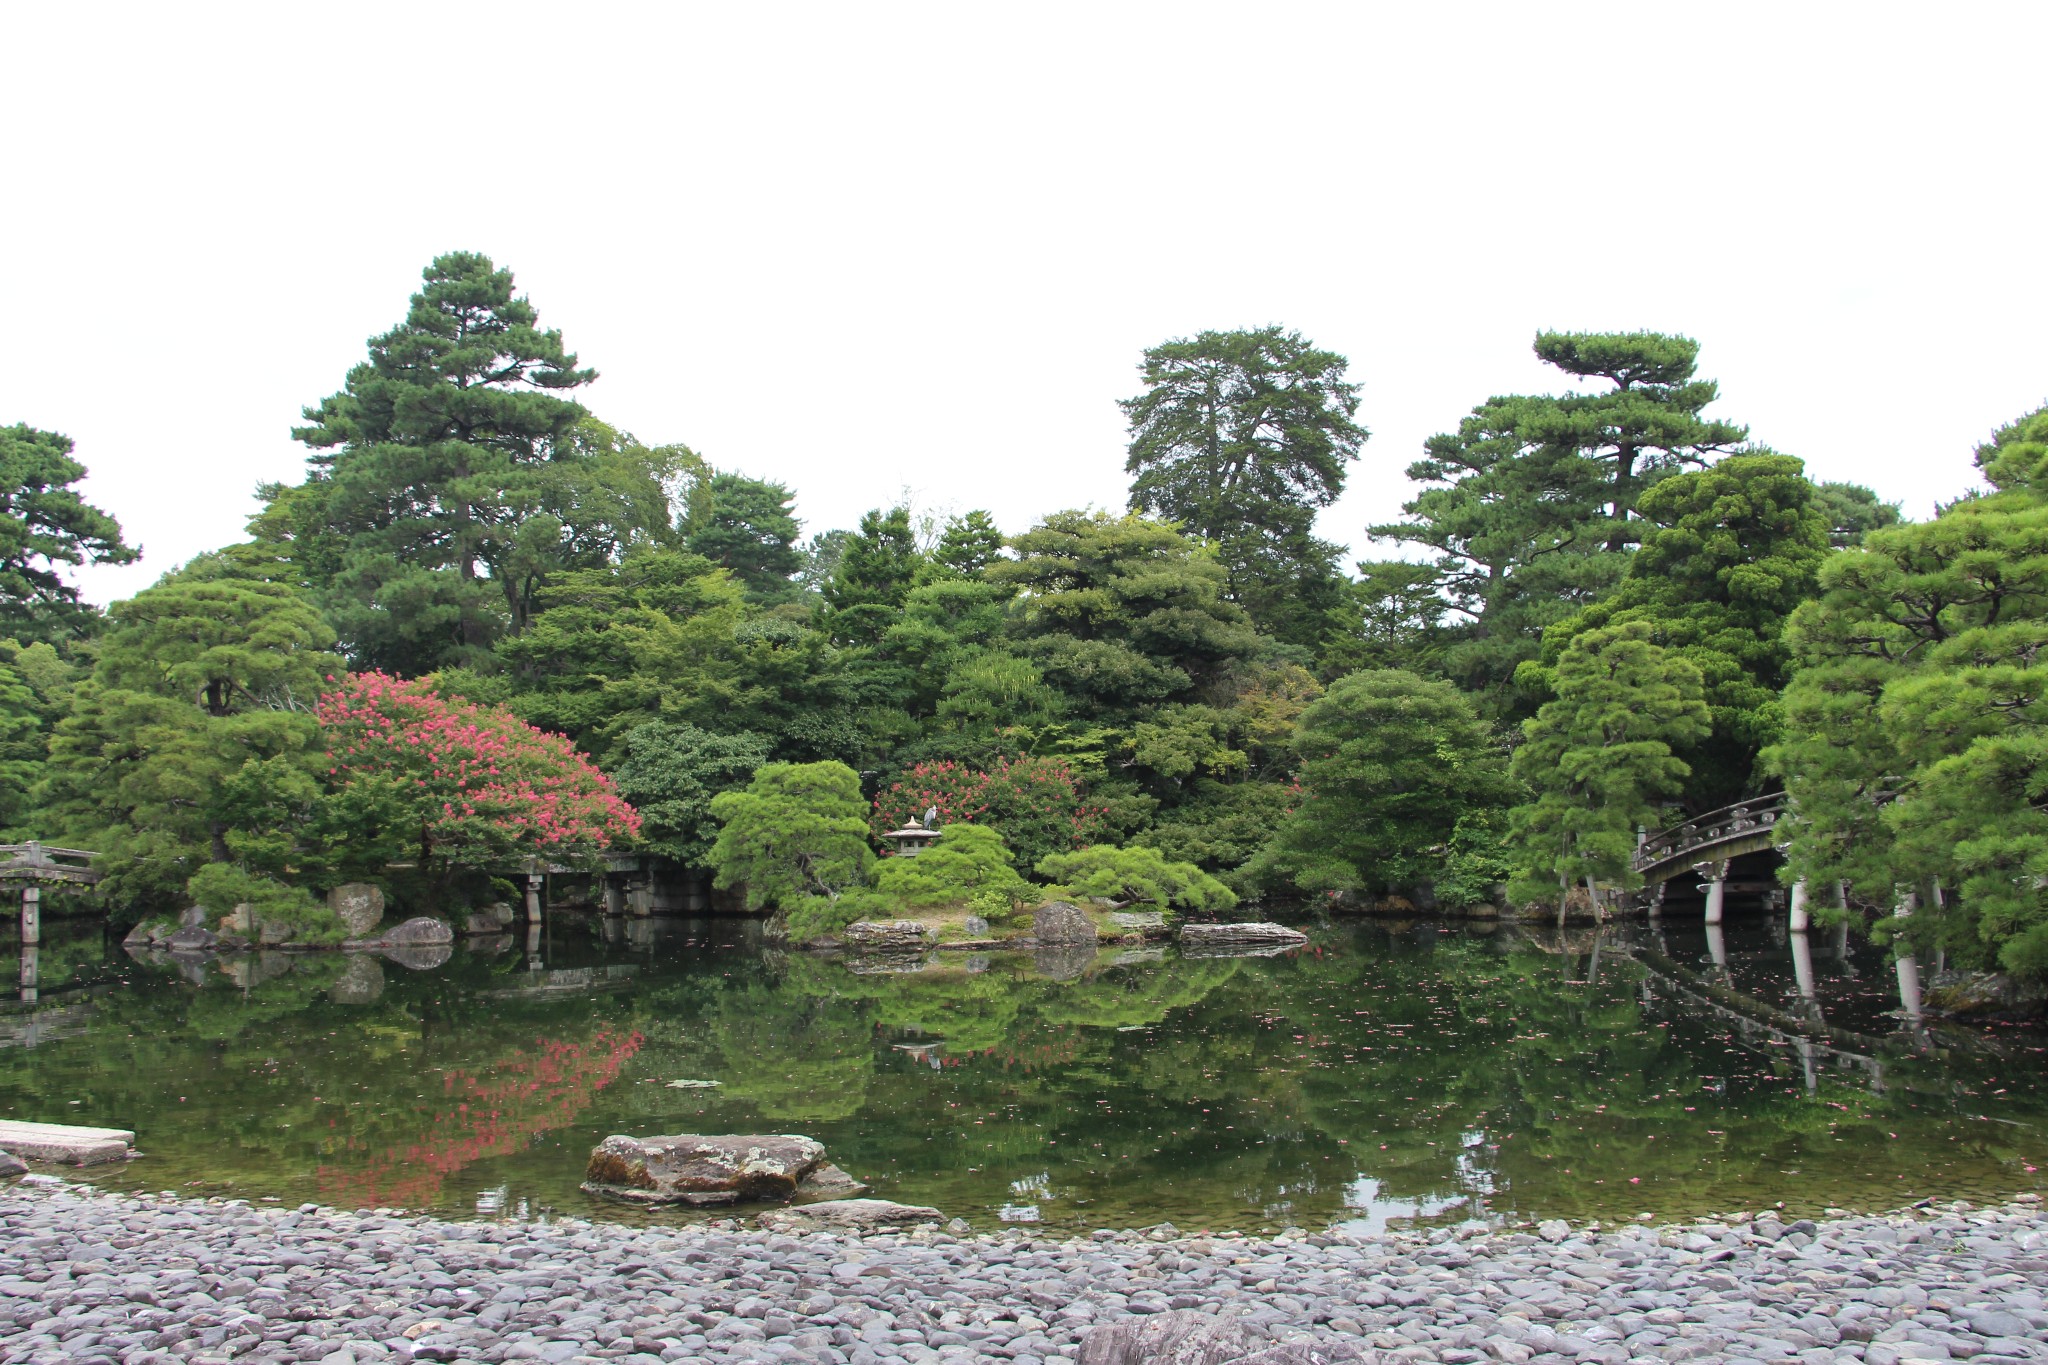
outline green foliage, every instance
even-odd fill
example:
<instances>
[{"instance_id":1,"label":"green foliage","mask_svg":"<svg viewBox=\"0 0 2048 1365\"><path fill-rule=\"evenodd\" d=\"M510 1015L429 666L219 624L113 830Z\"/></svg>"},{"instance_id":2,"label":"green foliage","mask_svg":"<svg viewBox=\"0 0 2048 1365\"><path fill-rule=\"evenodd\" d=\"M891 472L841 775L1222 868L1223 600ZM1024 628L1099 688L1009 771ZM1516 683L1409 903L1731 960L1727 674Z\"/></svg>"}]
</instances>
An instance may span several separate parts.
<instances>
[{"instance_id":1,"label":"green foliage","mask_svg":"<svg viewBox=\"0 0 2048 1365\"><path fill-rule=\"evenodd\" d=\"M79 672L46 641L23 646L16 640L0 639L0 842L19 842L40 837L36 825L37 806L32 794L44 775L50 732L68 708Z\"/></svg>"},{"instance_id":2,"label":"green foliage","mask_svg":"<svg viewBox=\"0 0 2048 1365\"><path fill-rule=\"evenodd\" d=\"M1674 749L1701 740L1711 728L1698 668L1656 644L1648 623L1633 621L1580 633L1562 653L1555 675L1556 697L1524 725L1525 742L1514 756L1512 772L1535 796L1513 812L1511 835L1521 876L1511 890L1517 899L1535 899L1585 881L1598 902L1598 884L1635 885L1632 858L1637 827L1658 824L1655 798L1676 793L1690 770Z\"/></svg>"},{"instance_id":3,"label":"green foliage","mask_svg":"<svg viewBox=\"0 0 2048 1365\"><path fill-rule=\"evenodd\" d=\"M118 521L85 501L72 486L86 475L86 468L73 458L74 443L67 437L18 424L0 427L0 636L30 641L91 633L99 616L64 579L59 566L133 563L140 552L124 543Z\"/></svg>"},{"instance_id":4,"label":"green foliage","mask_svg":"<svg viewBox=\"0 0 2048 1365\"><path fill-rule=\"evenodd\" d=\"M1856 548L1869 532L1897 524L1901 519L1899 504L1882 502L1874 491L1861 485L1845 482L1823 482L1815 487L1814 505L1829 526L1829 544L1838 549Z\"/></svg>"},{"instance_id":5,"label":"green foliage","mask_svg":"<svg viewBox=\"0 0 2048 1365\"><path fill-rule=\"evenodd\" d=\"M524 634L501 641L495 650L511 673L510 704L529 723L565 735L604 759L625 731L665 713L720 709L742 688L742 654L734 638L744 619L743 593L727 573L699 554L649 546L632 549L617 563L561 572L536 594L537 612Z\"/></svg>"},{"instance_id":6,"label":"green foliage","mask_svg":"<svg viewBox=\"0 0 2048 1365\"><path fill-rule=\"evenodd\" d=\"M858 775L842 763L830 761L805 764L772 763L760 769L744 791L726 791L712 798L709 811L723 825L710 853L718 888L744 885L748 909L797 909L807 897L836 901L845 890L863 883L875 858L867 840L867 818Z\"/></svg>"},{"instance_id":7,"label":"green foliage","mask_svg":"<svg viewBox=\"0 0 2048 1365\"><path fill-rule=\"evenodd\" d=\"M1020 652L1037 663L1046 679L1073 699L1082 718L1130 718L1145 708L1194 698L1231 663L1256 656L1260 645L1244 612L1223 597L1227 574L1215 560L1166 524L1133 515L1116 518L1097 512L1058 512L1012 542L1018 558L990 564L985 576L1018 591L1024 600L1012 626Z\"/></svg>"},{"instance_id":8,"label":"green foliage","mask_svg":"<svg viewBox=\"0 0 2048 1365\"><path fill-rule=\"evenodd\" d=\"M1158 850L1168 861L1191 863L1215 874L1240 891L1249 880L1241 871L1257 857L1301 799L1300 789L1291 783L1257 780L1238 782L1197 781L1184 800L1160 812L1143 830L1130 836L1130 842Z\"/></svg>"},{"instance_id":9,"label":"green foliage","mask_svg":"<svg viewBox=\"0 0 2048 1365\"><path fill-rule=\"evenodd\" d=\"M2040 481L2048 451L2048 408L2006 426L1978 452L1978 462L2000 492L1953 504L1931 522L1878 529L1823 568L1820 597L1794 613L1787 636L1799 667L1785 693L1784 739L1765 755L1798 811L1788 851L1790 874L1818 885L1845 880L1863 900L1888 908L1905 888L1919 892L1920 907L1909 921L1881 921L1913 946L1946 951L1959 961L2035 976L2048 974L2048 821L2041 798L2048 785L2048 674L2040 661L2048 636L2048 497Z\"/></svg>"},{"instance_id":10,"label":"green foliage","mask_svg":"<svg viewBox=\"0 0 2048 1365\"><path fill-rule=\"evenodd\" d=\"M559 332L540 330L533 305L513 292L513 276L479 254L457 252L435 258L400 325L370 341L368 359L350 371L343 389L310 409L295 436L316 450L301 488L273 490L274 506L258 529L285 544L301 575L316 587L356 664L414 676L452 665L488 665L490 645L527 627L541 586L558 570L599 566L633 544L664 541L673 534L665 483L697 458L680 447L651 449L588 418L584 408L563 395L596 377L565 349Z\"/></svg>"},{"instance_id":11,"label":"green foliage","mask_svg":"<svg viewBox=\"0 0 2048 1365\"><path fill-rule=\"evenodd\" d=\"M1450 605L1441 594L1439 569L1434 565L1401 560L1363 561L1357 564L1358 578L1345 584L1345 600L1334 612L1324 644L1319 672L1327 679L1369 669L1399 668L1420 672L1431 672L1442 656L1445 634L1444 616Z\"/></svg>"},{"instance_id":12,"label":"green foliage","mask_svg":"<svg viewBox=\"0 0 2048 1365\"><path fill-rule=\"evenodd\" d=\"M917 546L908 506L898 506L886 512L873 510L864 515L856 532L845 541L832 573L822 588L830 636L838 644L877 644L901 608L925 561Z\"/></svg>"},{"instance_id":13,"label":"green foliage","mask_svg":"<svg viewBox=\"0 0 2048 1365\"><path fill-rule=\"evenodd\" d=\"M695 867L708 867L719 829L710 807L717 794L738 788L769 760L771 740L755 733L717 734L691 725L657 721L641 724L625 734L619 749L620 757L611 774L619 793L639 811L644 822L640 847Z\"/></svg>"},{"instance_id":14,"label":"green foliage","mask_svg":"<svg viewBox=\"0 0 2048 1365\"><path fill-rule=\"evenodd\" d=\"M337 915L301 887L290 886L232 863L213 863L200 868L188 881L186 890L192 901L217 918L248 906L252 931L258 926L285 929L293 943L339 943L347 934Z\"/></svg>"},{"instance_id":15,"label":"green foliage","mask_svg":"<svg viewBox=\"0 0 2048 1365\"><path fill-rule=\"evenodd\" d=\"M252 872L277 877L320 854L305 841L320 794L316 774L325 766L311 704L341 661L328 651L335 638L307 600L287 586L242 577L232 561L204 557L114 609L92 676L78 687L51 740L47 807L67 841L102 852L103 887L115 903L143 911L179 908L188 879L208 863L240 863Z\"/></svg>"},{"instance_id":16,"label":"green foliage","mask_svg":"<svg viewBox=\"0 0 2048 1365\"><path fill-rule=\"evenodd\" d=\"M1345 381L1345 357L1315 348L1299 334L1273 326L1250 331L1205 332L1148 349L1140 367L1146 391L1121 403L1131 430L1126 471L1133 476L1129 507L1170 520L1219 547L1229 599L1244 605L1271 634L1294 643L1311 646L1322 632L1321 614L1337 601L1336 548L1313 537L1314 513L1335 501L1367 432L1354 421L1359 385Z\"/></svg>"},{"instance_id":17,"label":"green foliage","mask_svg":"<svg viewBox=\"0 0 2048 1365\"><path fill-rule=\"evenodd\" d=\"M1637 538L1632 522L1643 491L1679 468L1702 465L1742 441L1746 429L1701 415L1718 394L1715 383L1693 378L1698 346L1688 338L1651 333L1605 334L1543 333L1536 338L1536 354L1576 378L1602 380L1608 387L1589 393L1496 397L1476 407L1455 432L1431 437L1408 477L1427 486L1404 506L1405 520L1372 528L1374 534L1432 547L1444 597L1470 624L1445 646L1444 672L1470 690L1501 690L1521 662L1535 656L1543 630L1613 589L1628 562L1621 552Z\"/></svg>"},{"instance_id":18,"label":"green foliage","mask_svg":"<svg viewBox=\"0 0 2048 1365\"><path fill-rule=\"evenodd\" d=\"M967 823L944 825L940 838L916 856L896 856L879 860L872 877L875 892L911 908L932 908L950 906L969 901L984 903L1000 898L1005 905L1024 895L1028 884L1013 868L1011 852L995 830Z\"/></svg>"},{"instance_id":19,"label":"green foliage","mask_svg":"<svg viewBox=\"0 0 2048 1365\"><path fill-rule=\"evenodd\" d=\"M1457 821L1469 811L1499 808L1513 798L1505 757L1466 699L1447 683L1396 670L1360 672L1340 679L1304 713L1294 738L1302 796L1253 870L1261 881L1289 883L1304 890L1394 889L1429 879L1441 861L1441 849Z\"/></svg>"},{"instance_id":20,"label":"green foliage","mask_svg":"<svg viewBox=\"0 0 2048 1365\"><path fill-rule=\"evenodd\" d=\"M978 578L991 563L1001 557L1005 542L1001 532L989 512L977 509L949 520L932 555L932 563L962 577Z\"/></svg>"},{"instance_id":21,"label":"green foliage","mask_svg":"<svg viewBox=\"0 0 2048 1365\"><path fill-rule=\"evenodd\" d=\"M1230 910L1239 899L1227 886L1189 863L1170 862L1156 849L1141 846L1121 847L1098 845L1049 856L1037 862L1036 871L1055 882L1045 890L1054 897L1107 899L1121 904L1150 903L1166 909L1212 912Z\"/></svg>"},{"instance_id":22,"label":"green foliage","mask_svg":"<svg viewBox=\"0 0 2048 1365\"><path fill-rule=\"evenodd\" d=\"M1086 795L1072 764L1054 757L999 755L981 764L970 764L947 760L913 765L877 793L871 813L872 832L878 836L936 809L935 825L948 827L970 823L994 831L1028 866L1047 854L1070 849L1097 836L1101 826L1101 806Z\"/></svg>"},{"instance_id":23,"label":"green foliage","mask_svg":"<svg viewBox=\"0 0 2048 1365\"><path fill-rule=\"evenodd\" d=\"M1548 695L1550 670L1571 639L1581 632L1634 621L1650 625L1653 640L1700 669L1713 728L1710 736L1679 751L1691 772L1685 795L1694 809L1712 809L1755 790L1754 768L1759 752L1778 737L1778 698L1790 670L1782 632L1793 609L1816 593L1820 567L1829 552L1827 522L1798 459L1759 451L1730 456L1707 470L1674 475L1646 490L1639 503L1644 518L1653 522L1616 592L1546 631L1543 664L1524 664L1517 681Z\"/></svg>"},{"instance_id":24,"label":"green foliage","mask_svg":"<svg viewBox=\"0 0 2048 1365\"><path fill-rule=\"evenodd\" d=\"M794 494L784 485L720 471L709 479L704 492L705 508L685 541L688 550L728 570L754 600L770 603L785 600L794 595L793 577L802 566L802 555L794 548L801 529L792 509Z\"/></svg>"}]
</instances>

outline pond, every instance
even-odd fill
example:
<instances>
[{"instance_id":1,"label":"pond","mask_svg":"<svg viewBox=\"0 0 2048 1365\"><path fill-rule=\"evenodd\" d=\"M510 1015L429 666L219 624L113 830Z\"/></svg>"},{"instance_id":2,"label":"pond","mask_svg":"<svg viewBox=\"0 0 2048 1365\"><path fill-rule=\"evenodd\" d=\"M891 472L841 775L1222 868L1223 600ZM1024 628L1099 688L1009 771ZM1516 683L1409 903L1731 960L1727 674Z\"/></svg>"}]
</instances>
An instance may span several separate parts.
<instances>
[{"instance_id":1,"label":"pond","mask_svg":"<svg viewBox=\"0 0 2048 1365\"><path fill-rule=\"evenodd\" d=\"M608 921L558 916L533 943L463 948L434 968L337 955L135 959L87 927L55 925L41 955L41 1000L0 1008L0 1117L135 1128L143 1158L89 1174L101 1186L498 1217L691 1218L604 1205L577 1189L589 1147L611 1132L809 1133L879 1197L935 1205L983 1230L1020 1220L1073 1229L1173 1223L1187 1231L1481 1219L1678 1217L1780 1204L1789 1212L1891 1208L1928 1196L1989 1200L2048 1186L2048 1036L2015 1027L1908 1028L1888 959L1817 933L1802 993L1783 924L1741 919L1711 944L1697 922L1569 934L1418 921L1317 923L1306 948L1274 957L1196 958L1157 948L1107 948L1090 959L942 953L920 972L872 971L836 958L768 949L744 919ZM1793 1016L1826 1021L1825 1039L1787 1026Z\"/></svg>"}]
</instances>

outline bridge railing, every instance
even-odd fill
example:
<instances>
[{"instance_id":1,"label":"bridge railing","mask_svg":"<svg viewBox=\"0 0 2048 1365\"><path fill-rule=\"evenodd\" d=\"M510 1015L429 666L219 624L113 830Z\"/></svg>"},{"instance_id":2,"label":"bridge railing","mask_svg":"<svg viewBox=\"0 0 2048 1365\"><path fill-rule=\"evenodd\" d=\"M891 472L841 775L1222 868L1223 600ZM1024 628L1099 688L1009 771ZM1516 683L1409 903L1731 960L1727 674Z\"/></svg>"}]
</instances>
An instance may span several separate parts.
<instances>
[{"instance_id":1,"label":"bridge railing","mask_svg":"<svg viewBox=\"0 0 2048 1365\"><path fill-rule=\"evenodd\" d=\"M100 875L91 869L89 862L98 855L93 852L47 845L32 841L24 844L0 845L0 881L22 882L55 881L96 882Z\"/></svg>"},{"instance_id":2,"label":"bridge railing","mask_svg":"<svg viewBox=\"0 0 2048 1365\"><path fill-rule=\"evenodd\" d=\"M1760 795L1705 813L1650 835L1636 852L1633 866L1641 872L1659 864L1682 859L1693 850L1704 849L1739 837L1772 829L1787 810L1785 794L1781 792Z\"/></svg>"}]
</instances>

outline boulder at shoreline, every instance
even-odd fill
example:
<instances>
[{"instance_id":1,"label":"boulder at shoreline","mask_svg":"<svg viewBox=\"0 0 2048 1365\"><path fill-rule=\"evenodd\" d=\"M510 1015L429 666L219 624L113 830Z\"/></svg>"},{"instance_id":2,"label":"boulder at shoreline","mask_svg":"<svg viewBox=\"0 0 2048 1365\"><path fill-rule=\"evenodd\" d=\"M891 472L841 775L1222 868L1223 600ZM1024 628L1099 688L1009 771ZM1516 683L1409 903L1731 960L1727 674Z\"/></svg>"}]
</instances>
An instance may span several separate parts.
<instances>
[{"instance_id":1,"label":"boulder at shoreline","mask_svg":"<svg viewBox=\"0 0 2048 1365\"><path fill-rule=\"evenodd\" d=\"M756 1220L762 1228L775 1231L800 1232L837 1229L863 1233L942 1222L943 1215L937 1208L901 1204L886 1200L848 1197L765 1212Z\"/></svg>"},{"instance_id":2,"label":"boulder at shoreline","mask_svg":"<svg viewBox=\"0 0 2048 1365\"><path fill-rule=\"evenodd\" d=\"M807 1178L826 1166L824 1146L813 1138L797 1135L684 1135L646 1136L612 1135L592 1150L582 1188L588 1193L640 1203L709 1206L756 1200L787 1200L795 1196ZM848 1179L835 1168L828 1168L842 1181Z\"/></svg>"}]
</instances>

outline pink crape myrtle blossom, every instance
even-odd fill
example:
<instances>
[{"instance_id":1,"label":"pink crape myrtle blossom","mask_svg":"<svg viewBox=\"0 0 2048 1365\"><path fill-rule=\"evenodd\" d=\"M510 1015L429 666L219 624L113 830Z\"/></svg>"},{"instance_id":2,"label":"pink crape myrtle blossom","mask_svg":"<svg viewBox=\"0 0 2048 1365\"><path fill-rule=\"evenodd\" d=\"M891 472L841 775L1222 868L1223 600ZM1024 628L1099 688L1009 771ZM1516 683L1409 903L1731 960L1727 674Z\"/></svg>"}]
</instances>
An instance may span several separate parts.
<instances>
[{"instance_id":1,"label":"pink crape myrtle blossom","mask_svg":"<svg viewBox=\"0 0 2048 1365\"><path fill-rule=\"evenodd\" d=\"M369 671L332 680L314 709L326 745L329 788L416 836L422 856L480 865L520 856L566 859L585 858L639 832L642 818L613 788L610 780L565 738L535 729L504 709L444 699L426 683Z\"/></svg>"}]
</instances>

